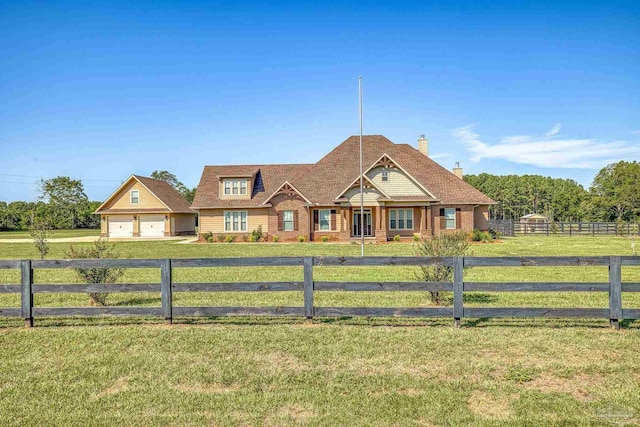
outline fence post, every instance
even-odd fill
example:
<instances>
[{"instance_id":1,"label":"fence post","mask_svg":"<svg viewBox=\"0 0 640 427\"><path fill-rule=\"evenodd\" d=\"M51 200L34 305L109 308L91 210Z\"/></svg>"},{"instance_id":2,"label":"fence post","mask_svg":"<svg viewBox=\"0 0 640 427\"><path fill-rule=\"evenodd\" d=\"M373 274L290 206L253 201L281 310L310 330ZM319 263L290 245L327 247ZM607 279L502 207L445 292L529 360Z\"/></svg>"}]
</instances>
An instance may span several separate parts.
<instances>
[{"instance_id":1,"label":"fence post","mask_svg":"<svg viewBox=\"0 0 640 427\"><path fill-rule=\"evenodd\" d=\"M171 259L161 259L161 297L163 313L165 320L166 324L172 324L172 274Z\"/></svg>"},{"instance_id":2,"label":"fence post","mask_svg":"<svg viewBox=\"0 0 640 427\"><path fill-rule=\"evenodd\" d=\"M622 317L621 285L621 256L610 256L609 277L609 293L610 323L611 327L617 330L620 329L619 321Z\"/></svg>"},{"instance_id":3,"label":"fence post","mask_svg":"<svg viewBox=\"0 0 640 427\"><path fill-rule=\"evenodd\" d=\"M31 262L31 260L21 260L21 312L22 316L25 321L25 327L33 327L33 317L32 313L33 301L32 287L33 281L33 272Z\"/></svg>"},{"instance_id":4,"label":"fence post","mask_svg":"<svg viewBox=\"0 0 640 427\"><path fill-rule=\"evenodd\" d=\"M463 316L463 267L464 257L454 257L453 259L454 277L453 281L454 303L453 309L454 325L456 327L460 327L460 320Z\"/></svg>"},{"instance_id":5,"label":"fence post","mask_svg":"<svg viewBox=\"0 0 640 427\"><path fill-rule=\"evenodd\" d=\"M304 307L305 317L310 320L312 320L314 313L314 300L313 302L314 297L313 293L314 289L313 274L313 257L305 257L303 262L304 272Z\"/></svg>"}]
</instances>

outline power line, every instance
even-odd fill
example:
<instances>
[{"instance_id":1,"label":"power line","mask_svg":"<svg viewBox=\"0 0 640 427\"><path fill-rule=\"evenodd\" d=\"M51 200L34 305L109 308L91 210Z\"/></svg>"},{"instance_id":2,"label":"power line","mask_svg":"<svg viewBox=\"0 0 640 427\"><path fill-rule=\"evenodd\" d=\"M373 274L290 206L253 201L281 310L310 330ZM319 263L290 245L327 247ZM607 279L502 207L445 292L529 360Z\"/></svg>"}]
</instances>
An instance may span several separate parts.
<instances>
[{"instance_id":1,"label":"power line","mask_svg":"<svg viewBox=\"0 0 640 427\"><path fill-rule=\"evenodd\" d=\"M0 173L0 176L20 177L27 178L48 179L52 179L53 177L46 178L41 176L17 175L19 174L8 174ZM81 181L85 181L106 182L116 182L121 183L122 181L118 180L114 180L92 179L81 179Z\"/></svg>"},{"instance_id":2,"label":"power line","mask_svg":"<svg viewBox=\"0 0 640 427\"><path fill-rule=\"evenodd\" d=\"M0 180L0 183L20 184L27 185L36 185L40 184L36 181L32 182L24 182L6 181ZM91 185L86 185L88 186L83 185L83 187L88 188L113 188L113 186L109 186ZM0 174L0 175L4 175L2 174Z\"/></svg>"}]
</instances>

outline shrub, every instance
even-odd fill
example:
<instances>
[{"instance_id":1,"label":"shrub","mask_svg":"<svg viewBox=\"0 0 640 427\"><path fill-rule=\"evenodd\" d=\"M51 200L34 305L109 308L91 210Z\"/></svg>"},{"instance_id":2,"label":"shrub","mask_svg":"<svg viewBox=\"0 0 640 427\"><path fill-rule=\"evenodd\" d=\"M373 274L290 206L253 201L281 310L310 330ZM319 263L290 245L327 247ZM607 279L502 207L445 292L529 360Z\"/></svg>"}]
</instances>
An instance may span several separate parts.
<instances>
[{"instance_id":1,"label":"shrub","mask_svg":"<svg viewBox=\"0 0 640 427\"><path fill-rule=\"evenodd\" d=\"M393 236L393 241L395 242L399 242L400 240L400 236L401 235L397 234Z\"/></svg>"},{"instance_id":2,"label":"shrub","mask_svg":"<svg viewBox=\"0 0 640 427\"><path fill-rule=\"evenodd\" d=\"M414 233L413 236L413 240L414 242L418 242L419 241L421 236L420 235L419 233Z\"/></svg>"},{"instance_id":3,"label":"shrub","mask_svg":"<svg viewBox=\"0 0 640 427\"><path fill-rule=\"evenodd\" d=\"M252 242L257 242L261 240L263 236L262 228L260 224L257 229L254 229L251 233Z\"/></svg>"},{"instance_id":4,"label":"shrub","mask_svg":"<svg viewBox=\"0 0 640 427\"><path fill-rule=\"evenodd\" d=\"M225 236L225 240L228 244L229 243L235 242L235 241L237 238L237 236L235 235L229 235Z\"/></svg>"},{"instance_id":5,"label":"shrub","mask_svg":"<svg viewBox=\"0 0 640 427\"><path fill-rule=\"evenodd\" d=\"M246 235L242 235L241 238L243 242L247 242L251 239L249 238L253 238L253 236Z\"/></svg>"},{"instance_id":6,"label":"shrub","mask_svg":"<svg viewBox=\"0 0 640 427\"><path fill-rule=\"evenodd\" d=\"M489 243L493 240L493 238L492 234L486 231L482 231L477 229L475 229L469 234L469 239L472 241L478 242Z\"/></svg>"},{"instance_id":7,"label":"shrub","mask_svg":"<svg viewBox=\"0 0 640 427\"><path fill-rule=\"evenodd\" d=\"M305 236L301 235L300 234L297 238L298 241L302 243L303 242L306 240Z\"/></svg>"},{"instance_id":8,"label":"shrub","mask_svg":"<svg viewBox=\"0 0 640 427\"><path fill-rule=\"evenodd\" d=\"M49 221L42 219L35 219L32 215L32 223L29 228L31 236L37 249L40 254L40 259L44 259L49 252L49 246L48 242L49 232L51 228Z\"/></svg>"},{"instance_id":9,"label":"shrub","mask_svg":"<svg viewBox=\"0 0 640 427\"><path fill-rule=\"evenodd\" d=\"M279 240L279 236L277 235L273 235L273 238L272 239L274 243L278 242Z\"/></svg>"},{"instance_id":10,"label":"shrub","mask_svg":"<svg viewBox=\"0 0 640 427\"><path fill-rule=\"evenodd\" d=\"M227 237L221 234L220 234L218 235L217 236L217 241L220 242L224 242L226 238Z\"/></svg>"},{"instance_id":11,"label":"shrub","mask_svg":"<svg viewBox=\"0 0 640 427\"><path fill-rule=\"evenodd\" d=\"M94 242L92 246L86 247L78 247L70 246L69 250L65 255L71 259L105 259L118 258L119 254L115 250L115 245L109 245L107 239L100 238ZM105 267L101 268L78 268L74 269L78 278L82 281L89 284L111 284L116 282L124 273L124 268ZM91 305L106 305L107 293L89 293L91 301Z\"/></svg>"},{"instance_id":12,"label":"shrub","mask_svg":"<svg viewBox=\"0 0 640 427\"><path fill-rule=\"evenodd\" d=\"M500 231L499 230L489 229L489 233L494 240L499 239L502 235Z\"/></svg>"},{"instance_id":13,"label":"shrub","mask_svg":"<svg viewBox=\"0 0 640 427\"><path fill-rule=\"evenodd\" d=\"M328 242L329 240L329 236L323 235L325 236L321 236L321 241L324 242Z\"/></svg>"},{"instance_id":14,"label":"shrub","mask_svg":"<svg viewBox=\"0 0 640 427\"><path fill-rule=\"evenodd\" d=\"M422 242L415 246L415 252L417 256L432 257L441 257L462 256L466 254L470 245L467 234L463 232L449 233L439 235L432 238L423 240ZM453 267L445 266L441 264L437 264L432 266L421 266L420 271L417 275L417 280L423 280L427 282L453 282ZM441 303L441 292L434 291L430 293L431 302L438 305Z\"/></svg>"},{"instance_id":15,"label":"shrub","mask_svg":"<svg viewBox=\"0 0 640 427\"><path fill-rule=\"evenodd\" d=\"M625 221L619 220L617 221L616 222L616 235L621 236L626 235L627 233L627 229Z\"/></svg>"},{"instance_id":16,"label":"shrub","mask_svg":"<svg viewBox=\"0 0 640 427\"><path fill-rule=\"evenodd\" d=\"M559 232L559 228L557 223L554 220L549 226L549 230L552 234L556 234Z\"/></svg>"},{"instance_id":17,"label":"shrub","mask_svg":"<svg viewBox=\"0 0 640 427\"><path fill-rule=\"evenodd\" d=\"M207 232L202 235L203 239L208 242L212 242L213 240L213 233L211 232Z\"/></svg>"}]
</instances>

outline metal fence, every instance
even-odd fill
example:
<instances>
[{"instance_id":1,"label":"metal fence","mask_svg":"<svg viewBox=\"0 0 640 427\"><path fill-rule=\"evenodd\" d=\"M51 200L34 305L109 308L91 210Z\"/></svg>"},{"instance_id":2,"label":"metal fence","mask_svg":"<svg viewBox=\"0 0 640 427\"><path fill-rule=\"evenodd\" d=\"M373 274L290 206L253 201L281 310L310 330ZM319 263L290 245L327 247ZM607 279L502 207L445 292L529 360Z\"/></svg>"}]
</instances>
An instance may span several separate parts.
<instances>
[{"instance_id":1,"label":"metal fence","mask_svg":"<svg viewBox=\"0 0 640 427\"><path fill-rule=\"evenodd\" d=\"M489 220L489 229L499 231L501 235L511 237L517 235L566 235L570 236L577 235L614 235L629 236L640 235L640 223L591 222L561 222L530 224L518 222L511 220Z\"/></svg>"}]
</instances>

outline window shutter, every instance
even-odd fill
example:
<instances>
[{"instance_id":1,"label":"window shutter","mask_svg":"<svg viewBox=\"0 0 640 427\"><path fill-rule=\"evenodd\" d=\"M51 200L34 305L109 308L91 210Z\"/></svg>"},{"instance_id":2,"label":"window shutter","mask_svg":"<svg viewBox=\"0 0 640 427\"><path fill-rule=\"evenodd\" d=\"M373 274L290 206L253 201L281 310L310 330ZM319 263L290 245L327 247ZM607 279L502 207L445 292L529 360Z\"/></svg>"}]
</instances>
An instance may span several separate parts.
<instances>
[{"instance_id":1,"label":"window shutter","mask_svg":"<svg viewBox=\"0 0 640 427\"><path fill-rule=\"evenodd\" d=\"M445 229L446 227L445 209L441 207L440 212L440 229Z\"/></svg>"},{"instance_id":2,"label":"window shutter","mask_svg":"<svg viewBox=\"0 0 640 427\"><path fill-rule=\"evenodd\" d=\"M315 210L313 212L313 219L314 229L316 232L319 228L319 225L318 212L319 211Z\"/></svg>"},{"instance_id":3,"label":"window shutter","mask_svg":"<svg viewBox=\"0 0 640 427\"><path fill-rule=\"evenodd\" d=\"M293 211L293 227L294 231L298 231L299 224L298 215L298 211L296 210L297 211Z\"/></svg>"},{"instance_id":4,"label":"window shutter","mask_svg":"<svg viewBox=\"0 0 640 427\"><path fill-rule=\"evenodd\" d=\"M283 213L281 212L277 212L278 231L283 231Z\"/></svg>"},{"instance_id":5,"label":"window shutter","mask_svg":"<svg viewBox=\"0 0 640 427\"><path fill-rule=\"evenodd\" d=\"M336 230L337 228L336 222L337 224L336 215L336 210L331 210L331 220L330 229L332 230Z\"/></svg>"},{"instance_id":6,"label":"window shutter","mask_svg":"<svg viewBox=\"0 0 640 427\"><path fill-rule=\"evenodd\" d=\"M461 229L461 210L460 208L456 208L456 229Z\"/></svg>"}]
</instances>

